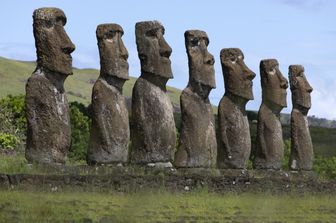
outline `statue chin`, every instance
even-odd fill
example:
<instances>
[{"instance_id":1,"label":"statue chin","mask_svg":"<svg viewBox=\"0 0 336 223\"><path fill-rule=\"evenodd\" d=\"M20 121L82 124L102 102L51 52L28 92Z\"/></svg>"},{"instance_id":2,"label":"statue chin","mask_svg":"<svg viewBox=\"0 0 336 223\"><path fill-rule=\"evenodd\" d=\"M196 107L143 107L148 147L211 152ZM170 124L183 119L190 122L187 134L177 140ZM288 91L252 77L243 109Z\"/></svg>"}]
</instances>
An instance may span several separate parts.
<instances>
[{"instance_id":1,"label":"statue chin","mask_svg":"<svg viewBox=\"0 0 336 223\"><path fill-rule=\"evenodd\" d=\"M253 90L244 89L244 91L240 90L229 90L227 91L231 93L231 94L246 100L253 100L254 98L252 91Z\"/></svg>"}]
</instances>

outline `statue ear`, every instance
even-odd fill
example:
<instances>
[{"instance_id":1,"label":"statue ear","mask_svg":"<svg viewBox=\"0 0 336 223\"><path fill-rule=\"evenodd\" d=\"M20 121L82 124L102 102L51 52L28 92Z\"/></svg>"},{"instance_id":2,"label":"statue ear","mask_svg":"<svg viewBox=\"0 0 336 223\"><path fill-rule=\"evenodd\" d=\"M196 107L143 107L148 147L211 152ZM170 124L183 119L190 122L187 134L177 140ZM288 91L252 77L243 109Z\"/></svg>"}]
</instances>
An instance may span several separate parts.
<instances>
[{"instance_id":1,"label":"statue ear","mask_svg":"<svg viewBox=\"0 0 336 223\"><path fill-rule=\"evenodd\" d=\"M295 77L292 79L292 83L291 84L293 89L296 89L297 87L298 82L296 78Z\"/></svg>"}]
</instances>

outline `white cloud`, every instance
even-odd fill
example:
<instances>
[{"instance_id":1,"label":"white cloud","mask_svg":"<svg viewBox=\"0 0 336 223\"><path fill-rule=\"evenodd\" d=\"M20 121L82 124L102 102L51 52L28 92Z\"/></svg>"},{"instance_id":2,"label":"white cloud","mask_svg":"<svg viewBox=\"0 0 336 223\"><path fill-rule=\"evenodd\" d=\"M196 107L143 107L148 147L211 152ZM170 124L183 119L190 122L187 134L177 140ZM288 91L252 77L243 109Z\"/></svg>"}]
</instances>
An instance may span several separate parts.
<instances>
[{"instance_id":1,"label":"white cloud","mask_svg":"<svg viewBox=\"0 0 336 223\"><path fill-rule=\"evenodd\" d=\"M297 8L302 10L306 10L315 11L320 9L324 7L329 2L325 0L279 0L279 2L280 2L291 7Z\"/></svg>"}]
</instances>

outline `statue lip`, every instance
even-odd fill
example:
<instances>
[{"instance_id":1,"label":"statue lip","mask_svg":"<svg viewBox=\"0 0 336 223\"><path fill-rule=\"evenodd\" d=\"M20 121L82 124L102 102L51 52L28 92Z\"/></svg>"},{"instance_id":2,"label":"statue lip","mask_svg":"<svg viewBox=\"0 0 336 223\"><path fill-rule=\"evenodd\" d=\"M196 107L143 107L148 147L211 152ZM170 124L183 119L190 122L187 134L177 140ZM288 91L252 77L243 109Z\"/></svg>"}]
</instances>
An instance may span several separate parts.
<instances>
[{"instance_id":1,"label":"statue lip","mask_svg":"<svg viewBox=\"0 0 336 223\"><path fill-rule=\"evenodd\" d=\"M67 60L68 59L70 61L72 61L72 57L71 54L68 54L64 53Z\"/></svg>"},{"instance_id":2,"label":"statue lip","mask_svg":"<svg viewBox=\"0 0 336 223\"><path fill-rule=\"evenodd\" d=\"M171 64L171 62L169 58L165 56L163 56L161 57L162 61L162 62L166 63Z\"/></svg>"}]
</instances>

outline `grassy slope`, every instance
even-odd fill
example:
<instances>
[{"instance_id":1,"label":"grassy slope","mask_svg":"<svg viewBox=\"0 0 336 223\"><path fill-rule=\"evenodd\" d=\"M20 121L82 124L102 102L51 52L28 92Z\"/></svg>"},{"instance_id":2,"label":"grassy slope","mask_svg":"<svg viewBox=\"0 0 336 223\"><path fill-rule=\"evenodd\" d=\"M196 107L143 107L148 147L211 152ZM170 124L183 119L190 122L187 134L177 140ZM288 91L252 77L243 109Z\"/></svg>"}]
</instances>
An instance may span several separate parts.
<instances>
[{"instance_id":1,"label":"grassy slope","mask_svg":"<svg viewBox=\"0 0 336 223\"><path fill-rule=\"evenodd\" d=\"M34 70L35 68L35 62L30 62L16 61L0 57L0 98L1 98L9 94L15 95L20 94L24 94L25 90L25 83ZM99 75L99 71L94 69L74 69L74 75L68 77L65 83L65 89L66 89L69 101L78 101L88 105L91 100L91 92L93 84ZM174 104L177 105L179 104L179 100L180 90L172 87L168 87L167 89L171 99ZM131 98L132 89L135 82L137 78L131 77L129 81L126 82L123 90L124 95Z\"/></svg>"},{"instance_id":2,"label":"grassy slope","mask_svg":"<svg viewBox=\"0 0 336 223\"><path fill-rule=\"evenodd\" d=\"M203 191L182 194L159 191L130 194L100 193L71 191L67 192L44 192L0 191L0 202L1 206L0 217L0 222L124 222L246 222L333 222L336 217L335 207L336 197L324 195L299 195L295 194L278 196L268 194L214 194Z\"/></svg>"}]
</instances>

